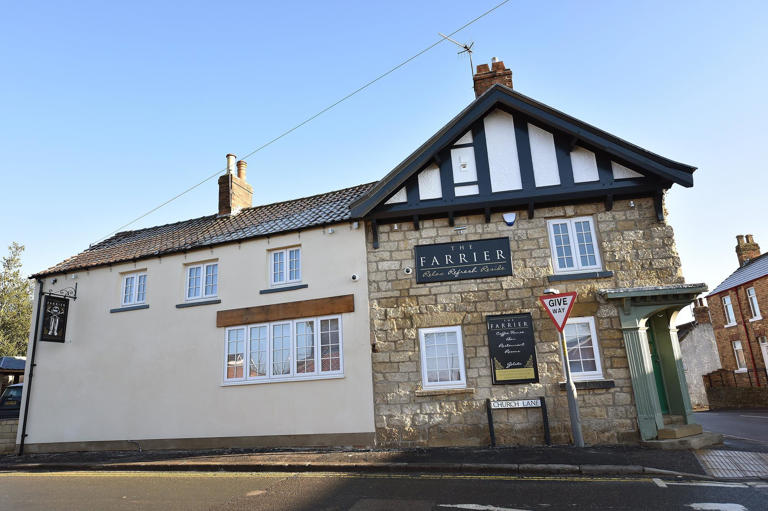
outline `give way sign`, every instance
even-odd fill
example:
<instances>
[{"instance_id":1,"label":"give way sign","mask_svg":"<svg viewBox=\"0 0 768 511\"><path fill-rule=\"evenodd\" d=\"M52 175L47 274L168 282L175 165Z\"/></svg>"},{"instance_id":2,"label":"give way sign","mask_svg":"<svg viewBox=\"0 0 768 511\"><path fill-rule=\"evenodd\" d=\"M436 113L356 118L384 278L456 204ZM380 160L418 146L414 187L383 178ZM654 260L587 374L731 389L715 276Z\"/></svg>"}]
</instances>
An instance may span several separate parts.
<instances>
[{"instance_id":1,"label":"give way sign","mask_svg":"<svg viewBox=\"0 0 768 511\"><path fill-rule=\"evenodd\" d=\"M571 312L573 306L576 300L577 295L576 291L567 293L540 296L539 299L555 325L558 331L562 333L566 322Z\"/></svg>"}]
</instances>

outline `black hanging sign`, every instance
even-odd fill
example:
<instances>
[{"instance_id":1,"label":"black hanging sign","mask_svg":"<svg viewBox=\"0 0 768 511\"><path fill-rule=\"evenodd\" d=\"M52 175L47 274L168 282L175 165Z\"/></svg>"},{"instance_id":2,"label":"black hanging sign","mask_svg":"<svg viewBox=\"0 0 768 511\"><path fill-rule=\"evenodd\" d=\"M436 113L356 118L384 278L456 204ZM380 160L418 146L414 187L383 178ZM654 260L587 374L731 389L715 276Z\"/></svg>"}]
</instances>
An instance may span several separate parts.
<instances>
[{"instance_id":1,"label":"black hanging sign","mask_svg":"<svg viewBox=\"0 0 768 511\"><path fill-rule=\"evenodd\" d=\"M46 295L43 302L43 321L41 327L42 329L40 339L42 341L56 342L65 343L66 324L67 322L69 299L61 297Z\"/></svg>"},{"instance_id":2,"label":"black hanging sign","mask_svg":"<svg viewBox=\"0 0 768 511\"><path fill-rule=\"evenodd\" d=\"M509 238L503 238L483 239L468 241L443 243L415 246L416 283L422 283L483 278L499 276L512 275Z\"/></svg>"},{"instance_id":3,"label":"black hanging sign","mask_svg":"<svg viewBox=\"0 0 768 511\"><path fill-rule=\"evenodd\" d=\"M492 378L493 384L508 384L537 383L539 379L535 347L532 317L530 313L486 316L486 321L492 370Z\"/></svg>"}]
</instances>

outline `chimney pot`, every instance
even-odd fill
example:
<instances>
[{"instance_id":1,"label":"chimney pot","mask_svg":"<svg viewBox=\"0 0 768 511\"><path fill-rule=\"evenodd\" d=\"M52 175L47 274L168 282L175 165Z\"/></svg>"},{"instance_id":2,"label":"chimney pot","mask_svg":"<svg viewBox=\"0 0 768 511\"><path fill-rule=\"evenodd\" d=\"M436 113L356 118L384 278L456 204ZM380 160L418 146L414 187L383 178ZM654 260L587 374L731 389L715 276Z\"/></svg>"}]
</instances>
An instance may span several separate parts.
<instances>
[{"instance_id":1,"label":"chimney pot","mask_svg":"<svg viewBox=\"0 0 768 511\"><path fill-rule=\"evenodd\" d=\"M746 237L746 242L749 243L754 243L753 235L751 234L747 234Z\"/></svg>"},{"instance_id":2,"label":"chimney pot","mask_svg":"<svg viewBox=\"0 0 768 511\"><path fill-rule=\"evenodd\" d=\"M237 164L237 177L243 180L247 179L246 178L247 168L247 162L243 160L238 160L236 166Z\"/></svg>"},{"instance_id":3,"label":"chimney pot","mask_svg":"<svg viewBox=\"0 0 768 511\"><path fill-rule=\"evenodd\" d=\"M233 154L228 154L226 155L227 167L227 174L231 174L235 172L235 165L236 159L237 157Z\"/></svg>"},{"instance_id":4,"label":"chimney pot","mask_svg":"<svg viewBox=\"0 0 768 511\"><path fill-rule=\"evenodd\" d=\"M744 239L744 235L738 235L736 236L738 245L743 245L745 240Z\"/></svg>"}]
</instances>

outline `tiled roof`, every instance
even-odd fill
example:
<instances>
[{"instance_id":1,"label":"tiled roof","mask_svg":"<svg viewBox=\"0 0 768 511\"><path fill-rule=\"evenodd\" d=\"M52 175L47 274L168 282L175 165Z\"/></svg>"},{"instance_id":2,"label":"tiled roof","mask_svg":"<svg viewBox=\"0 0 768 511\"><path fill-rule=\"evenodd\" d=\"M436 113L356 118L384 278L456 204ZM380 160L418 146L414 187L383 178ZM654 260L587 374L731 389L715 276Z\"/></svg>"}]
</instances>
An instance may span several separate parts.
<instances>
[{"instance_id":1,"label":"tiled roof","mask_svg":"<svg viewBox=\"0 0 768 511\"><path fill-rule=\"evenodd\" d=\"M760 256L753 259L736 270L713 290L708 296L711 296L761 277L768 275L768 252Z\"/></svg>"},{"instance_id":2,"label":"tiled roof","mask_svg":"<svg viewBox=\"0 0 768 511\"><path fill-rule=\"evenodd\" d=\"M24 357L4 356L0 358L0 370L11 371L24 371L26 362L26 358Z\"/></svg>"},{"instance_id":3,"label":"tiled roof","mask_svg":"<svg viewBox=\"0 0 768 511\"><path fill-rule=\"evenodd\" d=\"M36 277L85 269L93 267L183 251L224 243L265 236L350 220L350 204L368 192L375 183L370 183L303 198L244 209L235 215L221 217L214 215L138 230L121 232L54 266L31 277Z\"/></svg>"}]
</instances>

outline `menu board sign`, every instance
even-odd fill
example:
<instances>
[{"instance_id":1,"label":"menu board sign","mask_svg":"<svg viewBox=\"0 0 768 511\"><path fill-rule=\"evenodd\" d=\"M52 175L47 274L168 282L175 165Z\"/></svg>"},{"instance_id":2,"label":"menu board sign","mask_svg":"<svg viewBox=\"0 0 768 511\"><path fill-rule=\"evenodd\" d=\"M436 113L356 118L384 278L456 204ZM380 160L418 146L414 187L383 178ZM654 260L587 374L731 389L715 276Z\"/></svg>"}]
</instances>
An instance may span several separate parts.
<instances>
[{"instance_id":1,"label":"menu board sign","mask_svg":"<svg viewBox=\"0 0 768 511\"><path fill-rule=\"evenodd\" d=\"M493 384L510 384L535 383L539 381L532 317L530 313L487 316L486 321L492 370L492 376Z\"/></svg>"}]
</instances>

